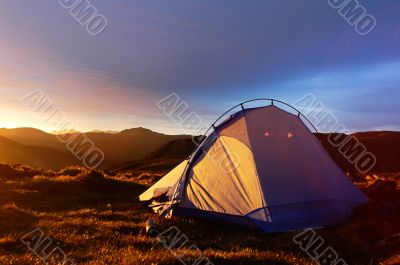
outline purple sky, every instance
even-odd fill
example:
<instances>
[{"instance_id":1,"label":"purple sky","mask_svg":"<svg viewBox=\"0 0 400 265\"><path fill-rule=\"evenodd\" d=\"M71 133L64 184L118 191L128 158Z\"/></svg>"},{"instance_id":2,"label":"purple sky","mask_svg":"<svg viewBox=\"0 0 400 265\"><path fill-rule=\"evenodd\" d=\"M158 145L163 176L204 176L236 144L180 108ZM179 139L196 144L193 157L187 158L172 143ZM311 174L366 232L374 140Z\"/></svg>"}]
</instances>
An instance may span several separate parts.
<instances>
[{"instance_id":1,"label":"purple sky","mask_svg":"<svg viewBox=\"0 0 400 265\"><path fill-rule=\"evenodd\" d=\"M370 34L362 37L324 0L297 1L293 0L270 0L237 1L228 0L176 1L90 0L92 4L107 18L108 24L104 32L97 36L92 36L57 1L41 0L4 0L0 4L0 127L15 127L28 126L50 131L54 129L44 123L41 116L31 112L20 102L20 98L36 89L41 89L66 115L80 130L104 129L117 130L141 126L168 133L181 133L181 129L157 108L156 102L172 93L176 93L208 123L232 105L256 97L273 97L290 103L311 92L350 130L400 130L400 15L400 2L396 0L364 0L359 2L377 19L377 28Z\"/></svg>"}]
</instances>

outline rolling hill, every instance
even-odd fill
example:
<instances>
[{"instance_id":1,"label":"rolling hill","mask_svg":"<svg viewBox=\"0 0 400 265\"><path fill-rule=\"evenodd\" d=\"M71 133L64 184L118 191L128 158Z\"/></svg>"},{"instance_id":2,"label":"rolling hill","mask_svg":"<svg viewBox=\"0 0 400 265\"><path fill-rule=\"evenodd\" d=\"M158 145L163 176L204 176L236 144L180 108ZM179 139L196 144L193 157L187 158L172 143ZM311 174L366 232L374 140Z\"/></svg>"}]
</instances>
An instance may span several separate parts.
<instances>
[{"instance_id":1,"label":"rolling hill","mask_svg":"<svg viewBox=\"0 0 400 265\"><path fill-rule=\"evenodd\" d=\"M56 168L56 169L65 167L69 165L81 165L80 161L79 161L70 153L63 152L56 149L46 147L30 146L23 145L10 140L0 136L0 162L11 164L24 164L40 168Z\"/></svg>"},{"instance_id":2,"label":"rolling hill","mask_svg":"<svg viewBox=\"0 0 400 265\"><path fill-rule=\"evenodd\" d=\"M132 128L117 133L99 132L89 132L80 134L88 138L93 142L94 146L102 150L105 156L105 160L99 167L104 168L117 164L142 158L171 141L182 139L189 139L192 137L185 135L168 135L159 133L143 128ZM81 162L69 158L71 153L65 144L59 141L57 137L67 138L74 136L71 134L62 134L57 136L32 128L18 128L14 129L0 129L0 137L10 140L15 144L8 147L8 152L3 151L4 162L13 161L18 161L15 156L11 159L5 159L7 153L17 153L24 154L25 158L19 161L35 167L41 167L46 164L45 168L58 168L60 163L52 163L56 159L64 159L66 153L68 156L67 162L77 164ZM49 154L43 163L37 163L33 158L28 159L25 157L35 157L32 152L25 152L25 147L36 147L40 150L42 155ZM49 159L53 156L57 156L53 159Z\"/></svg>"},{"instance_id":3,"label":"rolling hill","mask_svg":"<svg viewBox=\"0 0 400 265\"><path fill-rule=\"evenodd\" d=\"M103 169L122 170L142 170L146 168L172 167L190 155L196 146L189 135L168 135L156 132L143 128L133 128L116 133L112 133L99 131L82 133L104 152L105 160L99 167ZM59 141L55 135L31 128L19 128L15 129L0 129L0 161L8 163L24 163L35 167L52 168L58 168L68 165L80 165L81 163L71 154L66 145ZM377 172L400 172L400 132L380 131L382 132L361 132L354 135L366 148L376 156L377 162L372 171ZM335 161L344 171L356 173L354 165L348 162L338 150L327 141L326 134L316 134L323 145ZM73 136L70 134L62 134L61 137Z\"/></svg>"},{"instance_id":4,"label":"rolling hill","mask_svg":"<svg viewBox=\"0 0 400 265\"><path fill-rule=\"evenodd\" d=\"M135 160L115 165L114 165L107 169L117 172L120 171L137 171L150 170L155 171L164 170L168 170L172 168L188 157L194 150L196 147L196 145L192 139L181 139L177 140L174 140L166 144L157 150L149 154L143 158L138 160Z\"/></svg>"},{"instance_id":5,"label":"rolling hill","mask_svg":"<svg viewBox=\"0 0 400 265\"><path fill-rule=\"evenodd\" d=\"M11 140L22 145L47 147L57 149L62 151L66 150L65 146L58 140L56 136L34 128L16 128L12 129L0 128L0 136Z\"/></svg>"},{"instance_id":6,"label":"rolling hill","mask_svg":"<svg viewBox=\"0 0 400 265\"><path fill-rule=\"evenodd\" d=\"M373 172L386 173L400 171L400 132L395 132L384 131L380 132L361 132L353 135L367 148L367 150L375 155L377 159L376 165L372 169ZM188 139L185 140L173 141L165 145L159 149L151 153L142 159L127 162L115 165L109 168L112 170L133 171L141 170L158 169L163 168L159 165L167 165L172 168L191 154L195 148L194 142ZM344 156L339 152L338 148L331 145L327 139L327 134L316 134L317 137L333 159L343 171L349 172L353 174L358 174L354 165L348 162Z\"/></svg>"},{"instance_id":7,"label":"rolling hill","mask_svg":"<svg viewBox=\"0 0 400 265\"><path fill-rule=\"evenodd\" d=\"M372 153L376 158L376 163L372 170L374 172L400 172L400 132L384 131L378 132L361 132L353 134L357 139L361 143L367 148L367 151ZM356 170L353 164L349 163L339 151L337 147L332 146L327 139L327 134L320 134L316 136L321 140L322 144L335 161L344 171L354 173L352 174L357 174Z\"/></svg>"}]
</instances>

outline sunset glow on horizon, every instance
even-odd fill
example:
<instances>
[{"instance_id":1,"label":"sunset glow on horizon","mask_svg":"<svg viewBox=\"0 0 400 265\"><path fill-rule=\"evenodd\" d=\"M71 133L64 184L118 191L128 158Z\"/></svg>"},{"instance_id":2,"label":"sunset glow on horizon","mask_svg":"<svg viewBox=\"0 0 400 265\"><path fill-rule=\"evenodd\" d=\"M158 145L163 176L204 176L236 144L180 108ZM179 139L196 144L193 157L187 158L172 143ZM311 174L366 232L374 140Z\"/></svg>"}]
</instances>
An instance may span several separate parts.
<instances>
[{"instance_id":1,"label":"sunset glow on horizon","mask_svg":"<svg viewBox=\"0 0 400 265\"><path fill-rule=\"evenodd\" d=\"M227 0L217 3L209 1L190 3L185 1L149 3L145 2L125 3L123 7L104 1L96 1L96 6L108 20L107 28L97 36L91 36L57 2L41 2L40 9L34 1L9 1L0 3L0 128L31 127L51 132L55 130L44 123L40 116L29 111L20 99L37 89L41 89L80 131L103 130L121 130L139 126L166 133L191 133L180 128L157 108L157 102L174 92L189 105L191 111L198 113L206 123L210 123L227 109L243 101L260 97L276 98L291 103L309 93L313 93L350 131L385 130L400 130L399 102L400 94L400 60L398 14L398 3L380 5L375 1L362 1L378 20L377 28L369 36L359 36L326 2L313 0L309 4L291 3L292 9L285 8L284 2L255 1L252 5L241 3L227 5Z\"/></svg>"},{"instance_id":2,"label":"sunset glow on horizon","mask_svg":"<svg viewBox=\"0 0 400 265\"><path fill-rule=\"evenodd\" d=\"M2 0L0 4L0 264L122 264L127 265L216 264L400 264L400 71L400 0L251 0L168 0Z\"/></svg>"}]
</instances>

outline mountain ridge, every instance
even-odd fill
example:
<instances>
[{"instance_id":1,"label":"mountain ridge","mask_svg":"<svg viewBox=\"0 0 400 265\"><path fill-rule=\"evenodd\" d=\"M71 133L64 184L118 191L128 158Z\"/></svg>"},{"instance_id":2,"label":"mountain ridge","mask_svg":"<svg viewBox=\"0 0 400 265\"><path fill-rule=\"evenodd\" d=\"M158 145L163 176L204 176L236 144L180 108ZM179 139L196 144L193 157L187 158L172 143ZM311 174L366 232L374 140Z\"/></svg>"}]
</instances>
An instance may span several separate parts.
<instances>
[{"instance_id":1,"label":"mountain ridge","mask_svg":"<svg viewBox=\"0 0 400 265\"><path fill-rule=\"evenodd\" d=\"M191 135L170 135L157 132L141 127L127 129L117 133L97 132L91 132L83 133L95 146L103 151L105 155L105 161L100 165L100 169L108 169L129 170L137 168L146 163L157 163L167 159L173 165L186 158L196 148ZM40 167L44 165L49 168L55 168L66 165L68 163L79 165L80 161L76 159L64 144L58 140L56 135L50 134L34 128L23 127L12 129L0 128L0 142L3 148L0 152L0 161L14 163L18 162L17 156L21 159L20 163L26 163L34 167ZM392 131L371 131L367 132L360 132L352 134L371 152L377 156L377 162L372 171L387 172L393 172L400 171L400 132ZM346 172L354 172L355 168L339 153L338 148L333 147L326 139L327 134L315 134L336 163ZM28 159L27 156L35 157L39 155L39 159ZM7 159L7 152L9 152L10 159ZM63 158L66 162L61 161L57 158ZM38 155L34 153L35 149Z\"/></svg>"},{"instance_id":2,"label":"mountain ridge","mask_svg":"<svg viewBox=\"0 0 400 265\"><path fill-rule=\"evenodd\" d=\"M86 137L80 137L91 142L93 146L98 148L103 151L105 158L104 162L100 166L100 168L105 168L111 165L121 163L135 159L139 159L156 150L165 144L173 140L184 139L188 139L192 137L188 135L169 135L156 132L145 128L140 127L138 128L131 128L115 134L100 132L96 132L78 133ZM40 147L50 148L51 149L70 154L68 147L57 138L67 138L75 133L55 135L33 128L23 127L25 128L6 129L4 128L0 129L0 136L10 140L23 146ZM50 168L55 168L51 161L45 164ZM41 166L31 162L29 165L36 167ZM4 153L3 158L3 162L8 162ZM16 149L24 147L13 145ZM48 151L53 153L56 151Z\"/></svg>"},{"instance_id":3,"label":"mountain ridge","mask_svg":"<svg viewBox=\"0 0 400 265\"><path fill-rule=\"evenodd\" d=\"M46 147L30 146L23 145L11 140L4 137L0 136L0 161L9 164L24 164L34 166L40 168L62 168L71 165L82 165L82 163L75 158L73 154L64 152L54 149Z\"/></svg>"}]
</instances>

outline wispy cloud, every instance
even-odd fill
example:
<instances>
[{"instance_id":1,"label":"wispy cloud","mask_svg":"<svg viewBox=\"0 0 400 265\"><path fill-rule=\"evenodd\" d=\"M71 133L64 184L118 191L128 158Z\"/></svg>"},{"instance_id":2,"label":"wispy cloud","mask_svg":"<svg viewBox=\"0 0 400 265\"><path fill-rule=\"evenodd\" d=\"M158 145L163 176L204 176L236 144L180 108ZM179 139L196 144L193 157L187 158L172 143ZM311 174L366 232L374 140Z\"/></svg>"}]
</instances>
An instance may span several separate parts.
<instances>
[{"instance_id":1,"label":"wispy cloud","mask_svg":"<svg viewBox=\"0 0 400 265\"><path fill-rule=\"evenodd\" d=\"M395 124L399 122L392 114L398 110L396 101L399 81L397 74L400 60L398 16L399 2L384 3L368 0L362 2L379 22L375 31L369 37L359 37L325 1L310 1L306 3L291 0L273 1L256 0L251 2L222 0L218 2L207 0L199 2L177 1L131 1L115 0L119 3L104 1L95 4L107 17L109 24L106 31L95 39L86 33L56 2L41 1L39 10L37 1L19 0L0 2L0 93L0 113L6 120L3 124L15 123L9 113L22 111L18 105L18 99L33 89L41 89L70 116L81 129L120 129L139 125L170 131L175 130L154 106L158 100L173 92L178 93L197 112L205 119L210 121L228 107L240 101L256 97L276 97L290 102L308 92L313 92L325 101L327 106L342 115L351 127L365 129ZM35 125L21 114L19 124ZM368 121L361 122L364 113L369 115Z\"/></svg>"}]
</instances>

